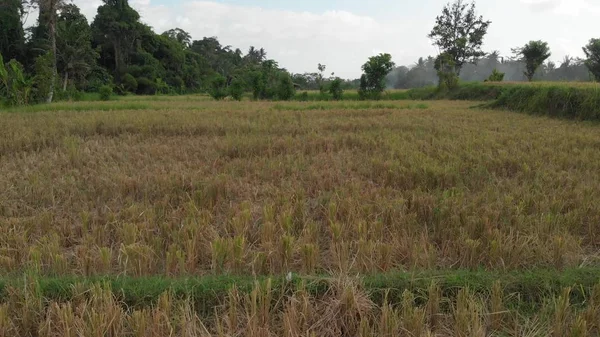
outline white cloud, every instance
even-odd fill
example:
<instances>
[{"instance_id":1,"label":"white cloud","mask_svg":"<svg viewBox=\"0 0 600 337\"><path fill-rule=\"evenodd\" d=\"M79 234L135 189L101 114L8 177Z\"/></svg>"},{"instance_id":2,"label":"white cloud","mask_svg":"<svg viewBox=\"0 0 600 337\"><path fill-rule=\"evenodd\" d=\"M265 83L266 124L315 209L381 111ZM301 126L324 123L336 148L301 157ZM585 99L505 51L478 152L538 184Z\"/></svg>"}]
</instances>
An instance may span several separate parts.
<instances>
[{"instance_id":1,"label":"white cloud","mask_svg":"<svg viewBox=\"0 0 600 337\"><path fill-rule=\"evenodd\" d=\"M387 16L387 20L381 19L381 15L363 15L345 10L334 10L315 12L268 9L257 6L234 5L218 1L182 0L169 5L158 5L154 0L130 0L131 5L140 13L143 22L152 26L157 33L178 27L188 31L195 40L216 35L222 44L247 51L250 46L265 48L269 57L278 61L280 65L293 72L316 71L318 63L327 64L327 70L347 79L360 77L360 67L370 56L383 52L392 54L394 62L399 65L411 65L421 56L436 55L437 51L426 37L442 5L441 0L421 0L419 5L408 5ZM484 45L485 50L497 49L506 54L511 48L532 39L542 39L549 42L553 51L553 59L560 60L565 54L580 55L582 46L592 37L596 17L600 12L600 0L507 0L501 3L493 0L479 0L478 5L484 16L493 22ZM102 0L74 0L91 22ZM32 13L27 23L33 24L38 15ZM385 0L372 0L380 5ZM539 15L531 15L531 11L539 12Z\"/></svg>"},{"instance_id":2,"label":"white cloud","mask_svg":"<svg viewBox=\"0 0 600 337\"><path fill-rule=\"evenodd\" d=\"M527 5L532 10L538 12L551 11L555 14L562 15L568 15L577 16L583 13L600 13L600 4L594 0L521 0L521 2Z\"/></svg>"}]
</instances>

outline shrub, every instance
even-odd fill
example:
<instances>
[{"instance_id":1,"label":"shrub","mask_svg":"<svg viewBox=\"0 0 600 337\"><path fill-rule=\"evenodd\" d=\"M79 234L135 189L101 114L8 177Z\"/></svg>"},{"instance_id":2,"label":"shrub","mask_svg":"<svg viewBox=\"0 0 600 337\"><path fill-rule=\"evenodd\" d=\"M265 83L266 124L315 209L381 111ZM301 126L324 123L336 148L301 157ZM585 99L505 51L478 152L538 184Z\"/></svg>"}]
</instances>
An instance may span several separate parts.
<instances>
[{"instance_id":1,"label":"shrub","mask_svg":"<svg viewBox=\"0 0 600 337\"><path fill-rule=\"evenodd\" d=\"M52 54L49 52L45 54L36 58L35 61L35 75L33 79L34 101L37 102L46 102L52 89L53 74L52 67Z\"/></svg>"},{"instance_id":2,"label":"shrub","mask_svg":"<svg viewBox=\"0 0 600 337\"><path fill-rule=\"evenodd\" d=\"M343 82L340 78L336 78L331 82L330 86L329 91L335 100L341 100L343 96L344 91L342 87Z\"/></svg>"},{"instance_id":3,"label":"shrub","mask_svg":"<svg viewBox=\"0 0 600 337\"><path fill-rule=\"evenodd\" d=\"M485 81L486 82L502 82L504 78L505 74L505 73L500 72L495 68L492 73Z\"/></svg>"},{"instance_id":4,"label":"shrub","mask_svg":"<svg viewBox=\"0 0 600 337\"><path fill-rule=\"evenodd\" d=\"M279 79L277 89L277 98L281 100L289 100L293 98L295 94L295 88L292 80L290 75L286 72L280 72Z\"/></svg>"},{"instance_id":5,"label":"shrub","mask_svg":"<svg viewBox=\"0 0 600 337\"><path fill-rule=\"evenodd\" d=\"M130 74L128 73L123 76L121 80L121 84L123 85L123 89L127 92L134 93L136 93L138 88L138 81Z\"/></svg>"},{"instance_id":6,"label":"shrub","mask_svg":"<svg viewBox=\"0 0 600 337\"><path fill-rule=\"evenodd\" d=\"M100 99L104 101L108 101L110 100L113 93L113 91L112 86L106 85L104 85L99 88Z\"/></svg>"},{"instance_id":7,"label":"shrub","mask_svg":"<svg viewBox=\"0 0 600 337\"><path fill-rule=\"evenodd\" d=\"M95 66L92 70L90 75L88 77L88 83L85 90L89 92L99 92L100 88L104 85L111 85L113 82L113 78L106 69L100 66Z\"/></svg>"},{"instance_id":8,"label":"shrub","mask_svg":"<svg viewBox=\"0 0 600 337\"><path fill-rule=\"evenodd\" d=\"M54 96L55 101L79 101L83 99L83 93L72 86L69 86L66 91L60 90L56 92L55 97Z\"/></svg>"},{"instance_id":9,"label":"shrub","mask_svg":"<svg viewBox=\"0 0 600 337\"><path fill-rule=\"evenodd\" d=\"M227 82L225 77L219 74L217 74L211 79L210 84L209 92L210 96L214 98L216 100L221 100L227 97L227 90L226 86Z\"/></svg>"},{"instance_id":10,"label":"shrub","mask_svg":"<svg viewBox=\"0 0 600 337\"><path fill-rule=\"evenodd\" d=\"M157 86L156 82L144 77L141 77L137 79L138 86L137 90L137 94L142 95L155 95L157 91Z\"/></svg>"},{"instance_id":11,"label":"shrub","mask_svg":"<svg viewBox=\"0 0 600 337\"><path fill-rule=\"evenodd\" d=\"M302 101L308 101L309 99L309 97L308 92L305 91L303 92L299 95L299 100Z\"/></svg>"},{"instance_id":12,"label":"shrub","mask_svg":"<svg viewBox=\"0 0 600 337\"><path fill-rule=\"evenodd\" d=\"M0 98L8 105L24 105L29 103L29 99L32 88L32 80L26 77L23 70L23 67L20 63L13 59L5 66L2 56L0 54Z\"/></svg>"},{"instance_id":13,"label":"shrub","mask_svg":"<svg viewBox=\"0 0 600 337\"><path fill-rule=\"evenodd\" d=\"M229 89L231 97L237 101L241 101L245 90L245 82L240 78L235 77L232 81Z\"/></svg>"}]
</instances>

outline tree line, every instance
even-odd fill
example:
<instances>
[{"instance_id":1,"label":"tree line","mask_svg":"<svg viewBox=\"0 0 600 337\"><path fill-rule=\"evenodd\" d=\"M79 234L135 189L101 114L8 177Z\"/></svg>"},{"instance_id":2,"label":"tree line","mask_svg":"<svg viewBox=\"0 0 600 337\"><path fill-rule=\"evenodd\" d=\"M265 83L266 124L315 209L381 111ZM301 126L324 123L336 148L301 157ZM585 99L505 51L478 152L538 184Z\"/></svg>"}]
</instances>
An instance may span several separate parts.
<instances>
[{"instance_id":1,"label":"tree line","mask_svg":"<svg viewBox=\"0 0 600 337\"><path fill-rule=\"evenodd\" d=\"M550 61L551 52L548 43L540 40L531 41L523 46L512 48L510 57L502 57L498 51L487 53L482 50L483 41L491 22L476 14L476 2L468 3L462 0L456 0L444 7L428 37L441 52L437 57L420 58L412 67L402 66L393 69L386 79L388 87L401 88L411 88L438 85L444 88L456 86L459 80L466 81L535 81L600 81L600 39L592 38L587 45L582 47L586 58L565 57L560 65Z\"/></svg>"},{"instance_id":2,"label":"tree line","mask_svg":"<svg viewBox=\"0 0 600 337\"><path fill-rule=\"evenodd\" d=\"M341 99L345 90L357 88L361 99L377 99L387 87L406 88L437 85L444 89L456 86L459 81L539 80L600 80L600 39L592 39L584 48L586 59L566 58L559 66L547 61L551 54L548 44L542 41L531 41L527 45L513 49L513 57L503 58L496 52L487 53L482 50L483 41L491 22L476 14L475 2L456 0L444 7L428 37L441 52L437 57L420 58L413 67L396 67L389 54L374 55L362 66L363 74L359 79L345 80L327 73L327 66L320 63L314 73L292 74L268 57L265 49L252 47L245 53L238 48L222 45L215 36L194 41L188 32L177 28L158 34L141 22L139 13L130 6L127 0L103 0L91 24L76 5L66 0L0 0L0 99L6 106L46 102L63 99L75 99L84 92L99 92L106 100L113 94L178 94L206 92L216 99L228 97L239 99L249 91L254 99L292 99L297 89L316 90L335 99ZM38 9L37 24L25 30L23 23L33 8Z\"/></svg>"},{"instance_id":3,"label":"tree line","mask_svg":"<svg viewBox=\"0 0 600 337\"><path fill-rule=\"evenodd\" d=\"M117 94L133 93L142 95L208 92L217 99L229 95L238 97L240 92L251 91L256 99L288 99L295 89L291 74L274 60L268 59L265 49L252 47L245 53L238 49L222 45L216 37L207 37L194 41L189 33L177 28L158 34L141 22L139 13L130 6L127 0L104 0L91 24L76 5L65 0L0 0L0 97L6 104L13 105L46 102L78 95L84 92L102 92L109 96L113 91ZM39 9L39 14L36 25L25 30L23 23L33 9Z\"/></svg>"}]
</instances>

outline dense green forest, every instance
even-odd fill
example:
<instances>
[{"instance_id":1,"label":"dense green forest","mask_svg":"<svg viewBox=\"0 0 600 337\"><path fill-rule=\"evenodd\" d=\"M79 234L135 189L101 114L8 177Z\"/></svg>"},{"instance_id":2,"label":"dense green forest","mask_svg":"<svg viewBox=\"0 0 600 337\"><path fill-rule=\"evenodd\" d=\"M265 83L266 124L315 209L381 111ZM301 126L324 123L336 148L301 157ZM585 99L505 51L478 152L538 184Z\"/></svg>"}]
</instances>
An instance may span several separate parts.
<instances>
[{"instance_id":1,"label":"dense green forest","mask_svg":"<svg viewBox=\"0 0 600 337\"><path fill-rule=\"evenodd\" d=\"M428 37L441 52L438 56L420 58L413 66L395 66L389 54L380 54L369 59L362 68L364 75L359 79L343 80L328 72L326 65L319 64L312 73L293 74L281 67L276 60L269 59L264 48L251 47L246 52L220 43L217 37L206 37L195 41L187 31L177 28L158 34L149 26L141 22L139 13L130 6L127 0L104 0L91 24L74 3L64 0L0 0L0 97L5 105L18 105L76 98L86 92L97 92L106 98L113 94L177 94L206 92L218 100L229 96L240 100L244 93L251 92L254 99L291 99L297 89L318 91L340 100L345 89L358 89L362 99L377 99L385 88L411 88L435 85L452 86L461 81L514 81L535 80L558 81L591 81L600 76L600 40L592 39L584 49L586 59L566 57L560 65L547 61L551 51L544 41L531 41L528 45L514 49L512 57L501 57L498 51L487 53L481 49L490 22L475 14L475 3L468 4L462 0L446 5ZM39 14L36 25L25 28L22 22L35 9Z\"/></svg>"}]
</instances>

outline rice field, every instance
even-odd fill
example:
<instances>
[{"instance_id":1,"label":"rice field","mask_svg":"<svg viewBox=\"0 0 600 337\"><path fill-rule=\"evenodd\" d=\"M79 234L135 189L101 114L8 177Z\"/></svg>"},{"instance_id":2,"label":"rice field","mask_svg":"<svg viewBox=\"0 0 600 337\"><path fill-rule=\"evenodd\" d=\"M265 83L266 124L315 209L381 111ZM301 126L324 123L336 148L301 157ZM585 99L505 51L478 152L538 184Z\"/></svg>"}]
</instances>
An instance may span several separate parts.
<instances>
[{"instance_id":1,"label":"rice field","mask_svg":"<svg viewBox=\"0 0 600 337\"><path fill-rule=\"evenodd\" d=\"M213 102L200 95L179 97L130 97L120 101L63 103L0 111L0 336L523 336L598 336L600 315L600 126L596 123L561 120L476 108L474 102L456 101L312 102ZM168 280L180 286L157 286Z\"/></svg>"}]
</instances>

